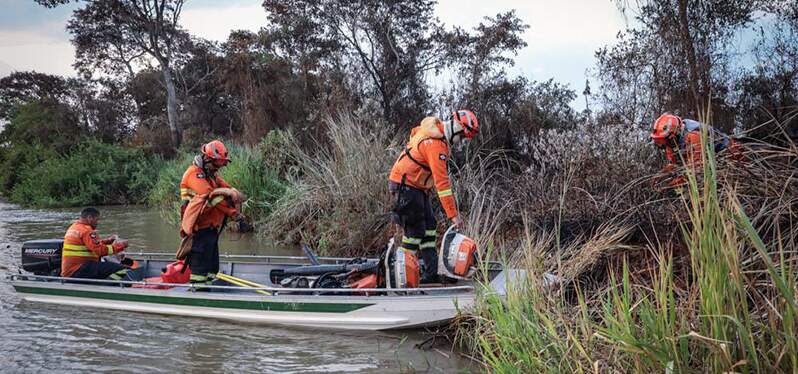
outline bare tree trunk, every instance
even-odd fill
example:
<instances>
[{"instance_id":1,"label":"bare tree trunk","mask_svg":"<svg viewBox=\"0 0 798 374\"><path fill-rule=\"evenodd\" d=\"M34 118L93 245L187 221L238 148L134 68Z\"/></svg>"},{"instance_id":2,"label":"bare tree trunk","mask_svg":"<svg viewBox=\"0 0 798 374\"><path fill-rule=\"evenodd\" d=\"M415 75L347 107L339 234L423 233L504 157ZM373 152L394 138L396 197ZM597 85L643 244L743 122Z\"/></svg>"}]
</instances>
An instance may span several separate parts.
<instances>
[{"instance_id":1,"label":"bare tree trunk","mask_svg":"<svg viewBox=\"0 0 798 374\"><path fill-rule=\"evenodd\" d=\"M692 95L693 103L692 107L700 113L702 104L701 95L706 94L698 92L698 82L700 78L698 71L698 66L694 44L694 42L690 33L688 13L687 14L689 0L678 0L678 12L680 31L680 36L688 62L689 81L688 84Z\"/></svg>"},{"instance_id":2,"label":"bare tree trunk","mask_svg":"<svg viewBox=\"0 0 798 374\"><path fill-rule=\"evenodd\" d=\"M177 99L175 86L169 66L162 63L162 72L167 90L167 110L168 122L172 138L172 143L175 150L179 148L181 144L181 130L177 121Z\"/></svg>"}]
</instances>

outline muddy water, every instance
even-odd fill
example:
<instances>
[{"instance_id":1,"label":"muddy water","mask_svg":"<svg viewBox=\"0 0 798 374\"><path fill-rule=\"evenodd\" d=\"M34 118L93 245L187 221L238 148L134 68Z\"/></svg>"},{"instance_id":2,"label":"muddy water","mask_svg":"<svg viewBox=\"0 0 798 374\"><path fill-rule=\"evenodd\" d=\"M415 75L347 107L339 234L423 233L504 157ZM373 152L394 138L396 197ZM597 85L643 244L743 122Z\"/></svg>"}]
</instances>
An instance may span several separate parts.
<instances>
[{"instance_id":1,"label":"muddy water","mask_svg":"<svg viewBox=\"0 0 798 374\"><path fill-rule=\"evenodd\" d=\"M232 372L318 373L325 372L459 372L475 370L444 346L434 350L420 350L414 346L429 337L423 332L373 333L349 332L345 333L238 324L220 321L144 314L43 304L21 300L7 283L0 280L0 372L144 372L171 372L223 373ZM21 243L26 240L63 237L63 232L76 215L77 209L51 210L31 210L0 202L0 279L17 270ZM101 235L117 234L130 240L132 252L173 251L179 241L175 228L163 222L157 212L136 206L101 208L102 216L98 229ZM249 235L224 235L220 251L241 254L299 255L296 249L271 246Z\"/></svg>"}]
</instances>

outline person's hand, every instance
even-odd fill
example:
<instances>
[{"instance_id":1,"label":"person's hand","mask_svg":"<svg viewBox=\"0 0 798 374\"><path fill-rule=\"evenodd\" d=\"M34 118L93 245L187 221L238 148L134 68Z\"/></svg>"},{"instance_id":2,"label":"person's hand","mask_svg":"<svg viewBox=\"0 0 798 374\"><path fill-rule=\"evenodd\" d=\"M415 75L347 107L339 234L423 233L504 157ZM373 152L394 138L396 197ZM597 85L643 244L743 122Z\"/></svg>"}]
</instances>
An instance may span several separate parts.
<instances>
[{"instance_id":1,"label":"person's hand","mask_svg":"<svg viewBox=\"0 0 798 374\"><path fill-rule=\"evenodd\" d=\"M118 241L118 235L114 234L116 235L112 235L102 240L101 239L101 243L106 245L111 244L113 244L117 239Z\"/></svg>"},{"instance_id":2,"label":"person's hand","mask_svg":"<svg viewBox=\"0 0 798 374\"><path fill-rule=\"evenodd\" d=\"M455 228L459 230L462 228L463 224L460 214L452 219L452 224Z\"/></svg>"},{"instance_id":3,"label":"person's hand","mask_svg":"<svg viewBox=\"0 0 798 374\"><path fill-rule=\"evenodd\" d=\"M128 247L128 241L126 240L116 240L112 245L115 253L116 252L122 251Z\"/></svg>"}]
</instances>

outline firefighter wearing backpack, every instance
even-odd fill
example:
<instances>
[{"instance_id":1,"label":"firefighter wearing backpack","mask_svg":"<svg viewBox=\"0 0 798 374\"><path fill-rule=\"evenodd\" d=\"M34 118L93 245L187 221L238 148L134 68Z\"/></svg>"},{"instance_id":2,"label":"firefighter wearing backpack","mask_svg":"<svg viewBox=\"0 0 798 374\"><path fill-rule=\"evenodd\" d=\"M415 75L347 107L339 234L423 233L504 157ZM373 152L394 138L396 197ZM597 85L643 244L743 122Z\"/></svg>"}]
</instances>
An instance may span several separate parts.
<instances>
[{"instance_id":1,"label":"firefighter wearing backpack","mask_svg":"<svg viewBox=\"0 0 798 374\"><path fill-rule=\"evenodd\" d=\"M435 190L447 217L459 228L462 224L462 219L459 215L448 174L447 163L450 152L450 146L474 137L478 132L478 121L473 112L466 110L459 110L452 113L452 117L445 121L435 117L425 117L418 126L412 129L410 140L394 164L389 176L389 188L397 197L393 212L395 217L404 230L400 253L409 253L411 257L416 256L419 250L425 265L421 275L421 283L433 283L439 280L437 272L438 262L436 247L436 221L433 214L429 197L431 190Z\"/></svg>"},{"instance_id":2,"label":"firefighter wearing backpack","mask_svg":"<svg viewBox=\"0 0 798 374\"><path fill-rule=\"evenodd\" d=\"M684 119L669 113L663 113L655 122L650 136L653 142L663 153L666 164L662 170L663 175L667 176L664 181L660 180L655 182L666 182L661 191L678 190L686 183L684 176L676 173L677 167L683 165L694 169L701 165L703 144L701 130L704 126L714 141L714 150L717 155L726 150L728 158L735 160L742 160L742 155L736 142L728 135L701 122L689 119Z\"/></svg>"}]
</instances>

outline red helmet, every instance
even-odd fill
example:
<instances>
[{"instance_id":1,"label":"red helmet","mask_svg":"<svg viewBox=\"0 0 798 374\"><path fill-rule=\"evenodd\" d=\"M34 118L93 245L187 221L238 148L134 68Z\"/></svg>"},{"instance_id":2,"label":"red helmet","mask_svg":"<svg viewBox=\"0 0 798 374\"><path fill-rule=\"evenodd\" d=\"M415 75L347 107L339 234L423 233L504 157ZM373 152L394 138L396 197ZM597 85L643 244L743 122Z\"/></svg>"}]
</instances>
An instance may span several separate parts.
<instances>
[{"instance_id":1,"label":"red helmet","mask_svg":"<svg viewBox=\"0 0 798 374\"><path fill-rule=\"evenodd\" d=\"M226 165L229 161L227 148L225 146L220 140L214 140L204 145L201 148L202 154L213 161L213 163L221 166Z\"/></svg>"},{"instance_id":2,"label":"red helmet","mask_svg":"<svg viewBox=\"0 0 798 374\"><path fill-rule=\"evenodd\" d=\"M456 111L452 112L453 119L461 125L466 138L471 139L478 133L478 121L474 113L468 110L461 109Z\"/></svg>"},{"instance_id":3,"label":"red helmet","mask_svg":"<svg viewBox=\"0 0 798 374\"><path fill-rule=\"evenodd\" d=\"M681 118L673 114L665 113L658 118L654 123L653 129L650 136L652 140L656 145L663 146L668 144L668 142L676 138L681 133L683 124Z\"/></svg>"}]
</instances>

